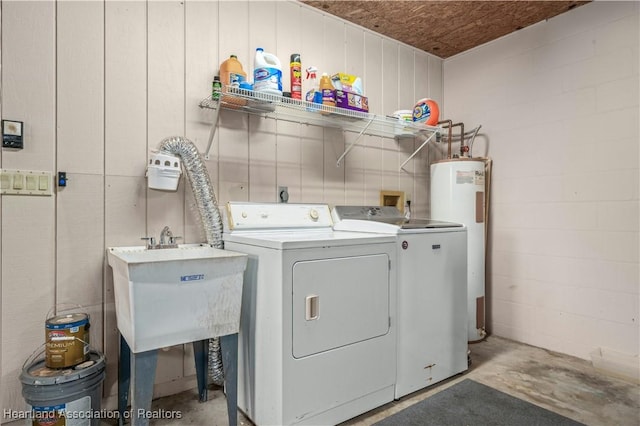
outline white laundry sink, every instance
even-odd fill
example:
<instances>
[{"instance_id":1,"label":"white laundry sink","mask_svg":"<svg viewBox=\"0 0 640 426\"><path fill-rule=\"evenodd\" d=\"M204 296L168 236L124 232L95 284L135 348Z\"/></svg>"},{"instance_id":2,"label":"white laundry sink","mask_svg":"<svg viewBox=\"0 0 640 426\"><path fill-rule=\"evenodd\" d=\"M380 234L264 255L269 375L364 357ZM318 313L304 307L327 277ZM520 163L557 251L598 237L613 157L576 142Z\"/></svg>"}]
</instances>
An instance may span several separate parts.
<instances>
[{"instance_id":1,"label":"white laundry sink","mask_svg":"<svg viewBox=\"0 0 640 426\"><path fill-rule=\"evenodd\" d=\"M107 250L109 264L113 270L116 313L118 329L134 353L236 333L239 329L243 277L248 255L197 244L184 244L177 248L149 249L143 246L127 247L112 247Z\"/></svg>"}]
</instances>

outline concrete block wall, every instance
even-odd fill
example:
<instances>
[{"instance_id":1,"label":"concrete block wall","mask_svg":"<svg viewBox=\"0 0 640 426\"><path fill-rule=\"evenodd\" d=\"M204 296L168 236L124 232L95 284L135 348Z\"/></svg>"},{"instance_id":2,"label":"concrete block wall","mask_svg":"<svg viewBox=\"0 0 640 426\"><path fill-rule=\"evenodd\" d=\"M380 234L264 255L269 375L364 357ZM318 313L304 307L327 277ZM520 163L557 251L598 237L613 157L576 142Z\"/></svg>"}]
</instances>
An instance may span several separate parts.
<instances>
[{"instance_id":1,"label":"concrete block wall","mask_svg":"<svg viewBox=\"0 0 640 426\"><path fill-rule=\"evenodd\" d=\"M475 140L474 155L491 157L494 162L487 290L490 332L500 336L587 359L599 347L618 352L636 363L640 344L639 195L639 6L638 2L594 2L444 61L444 91L446 115L472 126L481 124L484 135Z\"/></svg>"},{"instance_id":2,"label":"concrete block wall","mask_svg":"<svg viewBox=\"0 0 640 426\"><path fill-rule=\"evenodd\" d=\"M20 151L1 150L1 168L68 172L69 184L49 197L1 196L1 296L0 405L7 409L24 409L18 376L26 359L43 344L46 314L54 305L79 304L91 315L91 344L107 355L106 408L115 408L118 344L111 270L105 262L105 247L141 244L140 236L157 235L165 224L188 243L205 240L190 190L182 180L177 192L148 191L144 175L149 151L167 136L184 135L205 150L213 112L198 108L199 101L208 95L220 62L235 53L250 73L256 46L277 54L285 66L285 86L288 86L288 61L291 53L301 53L304 66L314 65L329 73L341 71L362 76L372 112L381 115L412 107L416 100L427 96L442 102L442 60L292 1L46 1L1 3L2 59L1 117L25 122L25 148ZM220 204L233 200L275 202L278 184L289 187L290 202L378 204L380 189L409 192L416 214L428 214L428 157L435 155L424 150L400 172L399 166L421 141L365 137L337 168L336 161L355 136L337 130L264 119L223 110L207 166ZM156 383L156 395L168 394L196 386L191 351L188 344L161 351Z\"/></svg>"}]
</instances>

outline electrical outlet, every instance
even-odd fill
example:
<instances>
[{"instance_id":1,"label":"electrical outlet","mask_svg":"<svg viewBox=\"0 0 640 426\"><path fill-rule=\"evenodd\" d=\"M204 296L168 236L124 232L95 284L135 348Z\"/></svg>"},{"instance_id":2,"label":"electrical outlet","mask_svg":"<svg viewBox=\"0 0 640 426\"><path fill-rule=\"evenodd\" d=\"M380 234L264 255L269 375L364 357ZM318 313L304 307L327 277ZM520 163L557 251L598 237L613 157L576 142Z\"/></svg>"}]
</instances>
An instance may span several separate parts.
<instances>
[{"instance_id":1,"label":"electrical outlet","mask_svg":"<svg viewBox=\"0 0 640 426\"><path fill-rule=\"evenodd\" d=\"M278 197L278 202L283 203L287 203L289 198L288 189L286 186L279 186L278 188L277 199Z\"/></svg>"}]
</instances>

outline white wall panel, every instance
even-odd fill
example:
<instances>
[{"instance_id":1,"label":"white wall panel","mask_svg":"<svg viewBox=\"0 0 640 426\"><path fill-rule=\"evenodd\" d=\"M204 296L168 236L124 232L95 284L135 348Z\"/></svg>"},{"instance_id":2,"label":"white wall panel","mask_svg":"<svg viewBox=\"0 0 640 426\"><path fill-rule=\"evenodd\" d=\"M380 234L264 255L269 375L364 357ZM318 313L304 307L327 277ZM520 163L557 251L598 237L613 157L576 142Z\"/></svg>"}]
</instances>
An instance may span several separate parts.
<instances>
[{"instance_id":1,"label":"white wall panel","mask_svg":"<svg viewBox=\"0 0 640 426\"><path fill-rule=\"evenodd\" d=\"M365 177L365 157L366 155L364 138L360 138L357 143L344 160L345 176L345 203L353 205L363 205L365 200L365 185L364 181ZM342 72L358 76L364 81L365 67L365 32L360 28L347 25L345 28L345 66ZM345 150L357 135L353 134L345 134ZM367 95L367 88L364 86L364 94Z\"/></svg>"},{"instance_id":2,"label":"white wall panel","mask_svg":"<svg viewBox=\"0 0 640 426\"><path fill-rule=\"evenodd\" d=\"M290 54L295 53L301 54L303 90L302 97L304 98L309 86L305 85L306 68L311 65L312 58L302 46L303 38L307 24L302 19L303 10L299 3L278 1L276 5L277 23L276 39L277 55L284 61L283 80L283 90L290 91L290 72L289 68ZM276 121L276 185L288 187L290 202L300 202L302 198L301 189L301 155L303 143L300 139L301 125L284 121Z\"/></svg>"},{"instance_id":3,"label":"white wall panel","mask_svg":"<svg viewBox=\"0 0 640 426\"><path fill-rule=\"evenodd\" d=\"M324 199L324 166L325 162L324 141L324 133L322 128L311 126L301 126L301 202L316 202ZM323 14L310 8L301 7L301 20L307 28L313 28L313 31L303 31L300 35L302 42L302 48L303 60L309 65L304 65L305 69L309 66L315 66L318 70L318 84L322 71L326 68L324 44L324 21ZM303 80L303 92L309 90L312 86L310 80Z\"/></svg>"},{"instance_id":4,"label":"white wall panel","mask_svg":"<svg viewBox=\"0 0 640 426\"><path fill-rule=\"evenodd\" d=\"M118 346L112 274L104 259L107 246L138 245L142 236L157 236L166 224L187 243L204 239L191 190L182 178L177 192L148 191L144 174L149 150L156 149L163 138L174 135L187 136L204 152L213 111L198 108L199 101L210 93L212 78L223 60L236 53L251 79L256 44L278 55L283 65L285 90L289 89L288 65L290 53L301 53L303 68L313 65L330 74L341 71L361 75L372 113L386 114L398 108L400 70L414 74L414 60L399 62L399 43L296 2L188 1L4 2L2 10L2 116L25 120L25 149L19 152L4 151L2 167L54 171L61 169L70 173L69 187L49 198L2 197L2 352L0 357L3 407L22 409L18 374L25 357L42 341L42 319L29 315L34 304L47 310L56 299L84 304L91 313L95 346L103 350L108 360L104 396L116 395ZM398 189L398 142L387 138L364 136L339 168L335 163L345 148L345 135L339 130L253 117L223 110L207 165L220 205L232 200L275 201L277 185L289 186L291 202L378 204L379 189ZM193 354L180 345L161 352L156 383L156 395L173 393L193 384ZM439 72L442 61L429 56L428 64ZM404 175L406 187L415 187L416 176ZM420 53L403 46L407 59ZM21 325L20 334L9 326L15 320ZM407 88L406 98L416 96ZM30 256L37 257L36 268Z\"/></svg>"},{"instance_id":5,"label":"white wall panel","mask_svg":"<svg viewBox=\"0 0 640 426\"><path fill-rule=\"evenodd\" d=\"M134 176L144 176L147 154L147 2L109 1L104 4L105 21L104 26L105 104L105 173L111 175Z\"/></svg>"},{"instance_id":6,"label":"white wall panel","mask_svg":"<svg viewBox=\"0 0 640 426\"><path fill-rule=\"evenodd\" d=\"M55 276L54 241L55 223L52 216L54 199L50 197L3 196L2 207L2 304L2 358L1 377L3 392L2 407L18 410L24 409L24 401L21 394L21 384L19 378L23 365L33 352L41 350L45 340L45 324L47 313L56 303L54 280Z\"/></svg>"},{"instance_id":7,"label":"white wall panel","mask_svg":"<svg viewBox=\"0 0 640 426\"><path fill-rule=\"evenodd\" d=\"M157 149L161 141L166 137L183 135L185 130L184 115L185 104L184 85L185 54L184 47L184 3L177 1L148 2L148 42L147 46L148 76L148 116L147 129L149 150ZM163 226L170 226L176 235L183 235L184 214L183 207L186 180L182 178L178 191L172 192L148 190L147 197L147 234L157 239Z\"/></svg>"},{"instance_id":8,"label":"white wall panel","mask_svg":"<svg viewBox=\"0 0 640 426\"><path fill-rule=\"evenodd\" d=\"M277 122L276 173L276 184L279 186L286 186L288 190L290 202L300 202L302 197L301 190L301 174L302 176L301 161L302 143L300 137L301 125L282 121Z\"/></svg>"},{"instance_id":9,"label":"white wall panel","mask_svg":"<svg viewBox=\"0 0 640 426\"><path fill-rule=\"evenodd\" d=\"M363 80L366 95L369 99L369 104L370 112L377 114L384 114L382 106L382 90L380 90L383 86L383 59L382 42L383 38L375 34L369 32L365 32L364 37L364 52L365 68ZM363 141L365 170L364 175L365 189L364 200L364 205L377 205L379 202L379 192L383 187L382 165L383 163L383 145L382 138L376 137L365 136Z\"/></svg>"},{"instance_id":10,"label":"white wall panel","mask_svg":"<svg viewBox=\"0 0 640 426\"><path fill-rule=\"evenodd\" d=\"M272 202L276 200L276 170L275 166L276 158L276 123L272 120L264 120L259 117L251 117L249 121L249 201ZM249 9L249 46L255 52L255 48L262 47L266 53L277 54L277 31L279 18L277 14L277 2L266 1L264 2L251 2ZM289 64L288 55L279 56L283 75L288 74L289 70ZM283 85L283 91L287 91L287 87Z\"/></svg>"},{"instance_id":11,"label":"white wall panel","mask_svg":"<svg viewBox=\"0 0 640 426\"><path fill-rule=\"evenodd\" d=\"M213 77L219 74L218 35L218 1L186 1L185 6L185 20L187 24L185 28L185 117L186 123L185 136L194 143L200 152L205 154L212 122L213 110L199 108L200 101L210 95ZM206 240L202 223L191 188L187 188L185 196L186 200L185 205L183 242L202 242ZM217 197L217 188L218 182L218 154L219 140L216 132L209 154L210 161L204 161Z\"/></svg>"},{"instance_id":12,"label":"white wall panel","mask_svg":"<svg viewBox=\"0 0 640 426\"><path fill-rule=\"evenodd\" d=\"M145 244L140 238L146 236L146 210L147 204L146 197L147 185L145 177L105 176L104 215L104 247L125 246L135 246ZM116 320L113 281L113 273L105 258L104 263L104 274L103 297L104 309L103 313L104 335L104 353L107 360L104 396L117 395L118 360L119 358L119 334Z\"/></svg>"},{"instance_id":13,"label":"white wall panel","mask_svg":"<svg viewBox=\"0 0 640 426\"><path fill-rule=\"evenodd\" d=\"M219 138L219 198L222 203L229 201L249 201L249 155L248 117L244 114L237 114L222 110L220 117ZM220 64L232 54L237 55L248 77L252 82L253 63L255 52L255 46L250 46L249 39L249 11L250 3L246 1L221 1L219 5L219 44Z\"/></svg>"},{"instance_id":14,"label":"white wall panel","mask_svg":"<svg viewBox=\"0 0 640 426\"><path fill-rule=\"evenodd\" d=\"M56 103L55 60L56 55L55 2L2 2L2 100L2 118L24 122L24 148L18 151L2 150L2 168L32 170L53 171L55 159L55 107Z\"/></svg>"},{"instance_id":15,"label":"white wall panel","mask_svg":"<svg viewBox=\"0 0 640 426\"><path fill-rule=\"evenodd\" d=\"M339 166L335 163L344 151L344 135L336 129L324 128L324 180L323 201L332 205L344 203L345 193L345 174L344 161ZM345 51L346 40L345 35L345 24L342 20L338 20L331 16L324 15L323 22L323 60L322 65L319 69L320 76L326 72L328 76L345 69L346 64Z\"/></svg>"},{"instance_id":16,"label":"white wall panel","mask_svg":"<svg viewBox=\"0 0 640 426\"><path fill-rule=\"evenodd\" d=\"M100 175L73 174L69 178L69 186L58 191L57 202L56 228L57 234L56 303L61 304L96 305L103 302L103 261L105 253L104 228L104 177Z\"/></svg>"},{"instance_id":17,"label":"white wall panel","mask_svg":"<svg viewBox=\"0 0 640 426\"><path fill-rule=\"evenodd\" d=\"M148 49L147 53L148 69L148 149L156 149L165 137L185 135L185 24L184 20L185 4L181 1L153 1L148 3ZM174 192L147 190L147 234L158 239L163 226L169 226L176 235L184 235L184 207L186 179L182 179L178 191ZM156 375L156 384L182 378L183 364L183 351L181 345L159 353Z\"/></svg>"},{"instance_id":18,"label":"white wall panel","mask_svg":"<svg viewBox=\"0 0 640 426\"><path fill-rule=\"evenodd\" d=\"M0 334L2 343L0 347L0 404L3 409L21 410L25 408L19 377L23 365L34 352L40 350L44 341L44 325L47 311L55 304L55 195L50 197L3 196L0 205L1 240L0 247ZM17 151L3 150L0 157L2 168L51 171L55 171L55 92L55 59L56 55L55 4L51 2L3 2L1 15L2 43L0 50L2 57L2 94L0 111L4 119L24 121L24 149ZM5 423L10 419L3 417L0 422Z\"/></svg>"},{"instance_id":19,"label":"white wall panel","mask_svg":"<svg viewBox=\"0 0 640 426\"><path fill-rule=\"evenodd\" d=\"M277 128L275 120L265 120L260 117L250 117L249 124L250 137L249 154L249 200L256 202L272 202L276 201L277 184L276 179L276 142Z\"/></svg>"},{"instance_id":20,"label":"white wall panel","mask_svg":"<svg viewBox=\"0 0 640 426\"><path fill-rule=\"evenodd\" d=\"M387 114L399 109L399 81L401 77L399 73L399 45L387 39L382 39L382 92L383 100L381 113ZM393 140L386 138L382 140L383 158L383 189L388 190L399 190L399 173L398 150L397 143Z\"/></svg>"},{"instance_id":21,"label":"white wall panel","mask_svg":"<svg viewBox=\"0 0 640 426\"><path fill-rule=\"evenodd\" d=\"M343 161L338 165L336 160L345 152L344 134L338 129L324 128L324 180L323 201L331 205L345 204L345 162Z\"/></svg>"},{"instance_id":22,"label":"white wall panel","mask_svg":"<svg viewBox=\"0 0 640 426\"><path fill-rule=\"evenodd\" d=\"M78 173L103 173L104 165L104 6L101 2L88 1L84 2L56 2L57 36L57 134L58 166L60 170Z\"/></svg>"},{"instance_id":23,"label":"white wall panel","mask_svg":"<svg viewBox=\"0 0 640 426\"><path fill-rule=\"evenodd\" d=\"M323 136L323 129L312 126L302 126L301 131L301 193L300 202L317 202L320 200L324 201L324 172L325 156Z\"/></svg>"},{"instance_id":24,"label":"white wall panel","mask_svg":"<svg viewBox=\"0 0 640 426\"><path fill-rule=\"evenodd\" d=\"M239 114L227 111L221 111L219 133L220 133L219 166L219 197L221 202L225 203L228 201L248 201L249 194L248 190L249 178L249 172L248 155L249 145L247 127L248 129L249 117L245 114Z\"/></svg>"}]
</instances>

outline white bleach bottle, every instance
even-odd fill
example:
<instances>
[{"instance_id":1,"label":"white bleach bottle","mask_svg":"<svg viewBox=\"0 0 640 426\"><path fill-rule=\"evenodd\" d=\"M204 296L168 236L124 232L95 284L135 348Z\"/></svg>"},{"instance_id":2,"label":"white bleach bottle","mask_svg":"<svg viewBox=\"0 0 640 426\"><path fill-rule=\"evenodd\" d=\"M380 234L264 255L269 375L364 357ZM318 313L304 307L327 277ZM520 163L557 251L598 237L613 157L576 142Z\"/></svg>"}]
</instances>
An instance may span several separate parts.
<instances>
[{"instance_id":1,"label":"white bleach bottle","mask_svg":"<svg viewBox=\"0 0 640 426\"><path fill-rule=\"evenodd\" d=\"M282 68L281 63L277 57L270 53L264 52L263 48L257 48L254 63L254 91L272 94L282 96Z\"/></svg>"}]
</instances>

